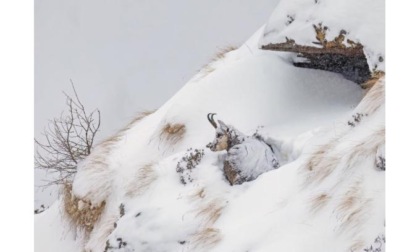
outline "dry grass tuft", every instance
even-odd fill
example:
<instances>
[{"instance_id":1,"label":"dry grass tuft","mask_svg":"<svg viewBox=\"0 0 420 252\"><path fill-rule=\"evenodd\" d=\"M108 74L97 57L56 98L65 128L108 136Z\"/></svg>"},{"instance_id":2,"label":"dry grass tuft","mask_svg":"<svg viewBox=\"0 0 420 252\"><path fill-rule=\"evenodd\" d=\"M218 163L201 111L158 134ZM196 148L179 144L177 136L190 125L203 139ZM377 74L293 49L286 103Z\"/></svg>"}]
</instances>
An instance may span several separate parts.
<instances>
[{"instance_id":1,"label":"dry grass tuft","mask_svg":"<svg viewBox=\"0 0 420 252\"><path fill-rule=\"evenodd\" d=\"M315 151L304 165L303 170L307 175L305 182L305 186L314 182L321 182L331 174L334 170L340 161L340 157L333 155L327 155L334 147L337 141L334 139L328 143L321 146Z\"/></svg>"},{"instance_id":2,"label":"dry grass tuft","mask_svg":"<svg viewBox=\"0 0 420 252\"><path fill-rule=\"evenodd\" d=\"M176 124L167 123L161 130L160 136L162 139L162 137L169 143L173 145L177 143L182 139L185 134L186 130L186 128L184 124L174 123Z\"/></svg>"},{"instance_id":3,"label":"dry grass tuft","mask_svg":"<svg viewBox=\"0 0 420 252\"><path fill-rule=\"evenodd\" d=\"M146 191L153 182L157 179L157 175L154 170L153 168L153 164L149 164L142 166L137 172L136 176L132 183L129 184L126 194L126 196L130 197L134 197L139 195Z\"/></svg>"},{"instance_id":4,"label":"dry grass tuft","mask_svg":"<svg viewBox=\"0 0 420 252\"><path fill-rule=\"evenodd\" d=\"M196 217L201 219L202 223L199 229L196 233L192 235L192 244L194 248L200 251L207 251L221 240L220 233L219 229L213 228L212 225L220 218L222 211L224 207L220 204L218 200L215 199L211 201L204 203L202 208L198 209ZM200 188L192 197L192 199L200 200L205 197L204 188Z\"/></svg>"},{"instance_id":5,"label":"dry grass tuft","mask_svg":"<svg viewBox=\"0 0 420 252\"><path fill-rule=\"evenodd\" d=\"M337 214L338 218L341 222L340 226L342 230L347 229L353 229L357 227L361 227L360 223L363 223L365 215L365 209L370 209L369 205L372 200L362 197L361 181L357 181L354 185L350 187L350 188L340 200L336 209Z\"/></svg>"},{"instance_id":6,"label":"dry grass tuft","mask_svg":"<svg viewBox=\"0 0 420 252\"><path fill-rule=\"evenodd\" d=\"M230 45L220 49L214 56L212 60L212 62L220 60L224 58L225 58L226 54L232 51L237 49L239 47Z\"/></svg>"},{"instance_id":7,"label":"dry grass tuft","mask_svg":"<svg viewBox=\"0 0 420 252\"><path fill-rule=\"evenodd\" d=\"M355 240L349 250L350 251L362 251L362 250L365 246L365 242L364 242L361 240L356 240L356 242Z\"/></svg>"},{"instance_id":8,"label":"dry grass tuft","mask_svg":"<svg viewBox=\"0 0 420 252\"><path fill-rule=\"evenodd\" d=\"M380 76L380 77L372 79L372 81L370 85L371 86L363 99L360 103L359 107L366 113L370 115L372 114L380 107L385 103L385 86L384 82L385 78L385 75Z\"/></svg>"},{"instance_id":9,"label":"dry grass tuft","mask_svg":"<svg viewBox=\"0 0 420 252\"><path fill-rule=\"evenodd\" d=\"M363 159L360 158L362 157L375 159L377 151L380 147L381 146L385 144L385 129L383 125L382 127L377 129L372 133L370 137L361 142L354 144L351 149L351 153L349 153L347 161L346 160L347 167L351 167L353 164Z\"/></svg>"},{"instance_id":10,"label":"dry grass tuft","mask_svg":"<svg viewBox=\"0 0 420 252\"><path fill-rule=\"evenodd\" d=\"M149 111L145 111L138 113L123 129L119 132L124 132L132 128L135 124L143 119L147 116L154 113L157 110L153 110Z\"/></svg>"},{"instance_id":11,"label":"dry grass tuft","mask_svg":"<svg viewBox=\"0 0 420 252\"><path fill-rule=\"evenodd\" d=\"M222 209L223 211L223 206L221 206L216 202L218 201L214 200L205 205L202 209L199 210L196 216L197 217L202 217L203 222L204 226L209 226L213 224L218 220L221 215Z\"/></svg>"},{"instance_id":12,"label":"dry grass tuft","mask_svg":"<svg viewBox=\"0 0 420 252\"><path fill-rule=\"evenodd\" d=\"M101 142L102 143L98 144L105 148L109 148L110 147L120 140L121 136L128 130L132 128L135 124L143 119L147 116L155 112L157 110L154 110L150 111L145 111L141 112L137 115L123 128L117 132L117 133Z\"/></svg>"},{"instance_id":13,"label":"dry grass tuft","mask_svg":"<svg viewBox=\"0 0 420 252\"><path fill-rule=\"evenodd\" d=\"M207 249L207 251L218 243L221 239L220 231L219 229L211 228L205 228L201 230L200 230L193 235L192 243L195 249L199 247L204 248L202 249Z\"/></svg>"},{"instance_id":14,"label":"dry grass tuft","mask_svg":"<svg viewBox=\"0 0 420 252\"><path fill-rule=\"evenodd\" d=\"M324 193L325 194L321 194L315 197L310 200L311 204L311 209L313 213L315 213L317 212L326 205L331 198L330 196Z\"/></svg>"},{"instance_id":15,"label":"dry grass tuft","mask_svg":"<svg viewBox=\"0 0 420 252\"><path fill-rule=\"evenodd\" d=\"M97 206L91 204L91 202L81 199L80 199L73 195L72 190L72 184L65 184L63 189L64 201L64 209L65 215L68 219L71 225L75 228L79 230L84 231L89 235L95 224L101 216L106 203L104 201Z\"/></svg>"},{"instance_id":16,"label":"dry grass tuft","mask_svg":"<svg viewBox=\"0 0 420 252\"><path fill-rule=\"evenodd\" d=\"M364 89L369 89L373 87L379 80L380 79L385 76L385 72L381 71L373 71L370 79L368 79L365 83L361 84L361 87Z\"/></svg>"},{"instance_id":17,"label":"dry grass tuft","mask_svg":"<svg viewBox=\"0 0 420 252\"><path fill-rule=\"evenodd\" d=\"M327 36L328 27L322 25L322 23L317 24L319 25L313 25L316 34L315 37L317 41L313 43L316 44L322 45L322 47L327 49L336 48L342 49L351 48L362 48L363 46L359 43L357 43L349 39L346 40L346 39L347 32L345 30L341 30L339 33L333 40L329 41L328 42L326 38ZM349 46L348 48L345 43L345 40Z\"/></svg>"},{"instance_id":18,"label":"dry grass tuft","mask_svg":"<svg viewBox=\"0 0 420 252\"><path fill-rule=\"evenodd\" d=\"M94 159L96 159L97 160L92 162L104 162L104 157L108 155L110 152L113 146L120 140L122 136L126 131L130 129L138 122L147 116L155 112L156 111L145 111L141 112L130 121L124 128L120 130L115 134L106 139L94 147L97 149L101 148L101 150L99 155L95 155Z\"/></svg>"},{"instance_id":19,"label":"dry grass tuft","mask_svg":"<svg viewBox=\"0 0 420 252\"><path fill-rule=\"evenodd\" d=\"M205 65L200 71L202 74L203 75L199 78L201 79L207 76L214 71L215 71L215 68L211 65L215 62L221 60L225 58L226 54L232 51L237 49L239 47L230 45L231 46L227 46L221 49L217 52L216 53L208 64Z\"/></svg>"}]
</instances>

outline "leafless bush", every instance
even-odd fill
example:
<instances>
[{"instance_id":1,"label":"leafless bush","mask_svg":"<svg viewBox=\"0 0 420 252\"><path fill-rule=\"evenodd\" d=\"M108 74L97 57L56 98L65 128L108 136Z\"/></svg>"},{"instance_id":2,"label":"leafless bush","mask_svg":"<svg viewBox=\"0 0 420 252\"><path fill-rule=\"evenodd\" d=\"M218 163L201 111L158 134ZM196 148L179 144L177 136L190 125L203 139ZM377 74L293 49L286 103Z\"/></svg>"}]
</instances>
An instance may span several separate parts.
<instances>
[{"instance_id":1,"label":"leafless bush","mask_svg":"<svg viewBox=\"0 0 420 252\"><path fill-rule=\"evenodd\" d=\"M191 176L192 169L193 169L198 165L199 165L204 155L204 150L202 149L196 149L192 150L190 147L180 161L177 164L176 170L180 175L180 179L181 183L185 185L188 183L193 181L192 177Z\"/></svg>"},{"instance_id":2,"label":"leafless bush","mask_svg":"<svg viewBox=\"0 0 420 252\"><path fill-rule=\"evenodd\" d=\"M76 172L77 164L91 153L95 137L99 129L101 120L100 111L96 109L88 113L79 98L72 81L71 83L75 99L65 93L67 110L62 113L59 118L55 118L49 121L47 128L43 131L44 141L35 140L36 147L35 160L35 168L45 170L53 173L57 176L46 184L46 186L57 184L65 184L71 182Z\"/></svg>"}]
</instances>

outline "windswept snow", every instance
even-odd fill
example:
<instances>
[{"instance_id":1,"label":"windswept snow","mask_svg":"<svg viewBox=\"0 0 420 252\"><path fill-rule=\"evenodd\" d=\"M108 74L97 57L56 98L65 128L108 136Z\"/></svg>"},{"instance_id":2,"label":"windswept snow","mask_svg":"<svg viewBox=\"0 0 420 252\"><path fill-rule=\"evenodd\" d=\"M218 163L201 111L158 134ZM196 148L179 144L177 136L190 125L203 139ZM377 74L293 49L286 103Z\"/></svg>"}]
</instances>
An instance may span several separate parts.
<instances>
[{"instance_id":1,"label":"windswept snow","mask_svg":"<svg viewBox=\"0 0 420 252\"><path fill-rule=\"evenodd\" d=\"M84 245L77 239L78 250L97 251L232 251L360 251L376 242L376 238L384 236L384 171L376 168L377 159L384 154L384 80L379 81L367 94L356 84L330 72L293 67L288 59L291 54L262 51L257 48L268 27L262 27L241 47L210 64L212 71L200 71L175 95L159 109L95 147L94 151L79 167L73 186L75 196L96 204L106 201L104 212ZM256 130L273 146L282 166L261 175L255 180L231 187L223 175L223 163L226 152L212 152L205 147L214 137L214 129L205 117L210 112L247 135L252 135ZM189 183L182 183L182 174L176 168L195 149L202 154L188 172ZM58 210L49 209L39 217L58 218ZM164 130L173 125L179 125L183 130L170 133ZM55 232L55 226L42 226L46 232ZM281 2L273 17L277 15L285 2ZM69 240L54 241L64 246ZM320 6L330 2L325 0L320 2ZM37 251L57 251L45 249Z\"/></svg>"}]
</instances>

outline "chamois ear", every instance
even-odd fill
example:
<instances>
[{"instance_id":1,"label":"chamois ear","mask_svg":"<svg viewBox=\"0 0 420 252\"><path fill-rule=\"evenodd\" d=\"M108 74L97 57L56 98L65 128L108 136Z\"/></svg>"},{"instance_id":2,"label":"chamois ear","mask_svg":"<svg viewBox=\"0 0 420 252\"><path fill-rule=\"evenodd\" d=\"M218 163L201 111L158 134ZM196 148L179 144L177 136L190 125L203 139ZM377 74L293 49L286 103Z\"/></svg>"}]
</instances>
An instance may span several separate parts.
<instances>
[{"instance_id":1,"label":"chamois ear","mask_svg":"<svg viewBox=\"0 0 420 252\"><path fill-rule=\"evenodd\" d=\"M228 132L229 128L228 127L223 121L219 120L218 121L220 129L224 132Z\"/></svg>"}]
</instances>

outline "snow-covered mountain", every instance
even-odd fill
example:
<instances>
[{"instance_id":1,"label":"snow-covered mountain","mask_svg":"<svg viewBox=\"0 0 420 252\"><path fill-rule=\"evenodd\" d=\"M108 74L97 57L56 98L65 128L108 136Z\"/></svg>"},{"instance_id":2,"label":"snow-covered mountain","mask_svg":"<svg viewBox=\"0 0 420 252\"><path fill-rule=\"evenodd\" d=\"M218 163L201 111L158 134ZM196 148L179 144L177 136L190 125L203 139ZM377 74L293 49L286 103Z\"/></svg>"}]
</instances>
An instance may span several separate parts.
<instances>
[{"instance_id":1,"label":"snow-covered mountain","mask_svg":"<svg viewBox=\"0 0 420 252\"><path fill-rule=\"evenodd\" d=\"M295 53L260 50L263 44L282 42L282 35L292 38L299 44L306 45L316 37L312 26L321 22L334 32L344 29L352 41L365 45L364 50L371 71L384 71L383 22L383 1L373 1L374 11L368 6L358 9L362 2L300 0L296 1L281 1L269 21L239 48L221 54L195 76L174 96L155 112L138 116L125 128L95 147L92 153L79 167L73 184L51 208L35 217L35 251L262 251L385 251L385 226L384 195L385 173L384 78L375 78L371 88L366 89L336 73L293 66ZM212 152L205 146L214 139L215 132L206 117L209 112L248 135L257 132L279 150L278 155L283 162L280 168L266 172L253 181L231 186L223 173L223 160L227 152ZM188 170L188 181L182 180L183 173L177 167L194 156L194 166ZM366 34L373 30L377 33L374 39L368 39ZM284 21L291 15L294 21L287 26ZM352 15L357 8L357 16Z\"/></svg>"}]
</instances>

